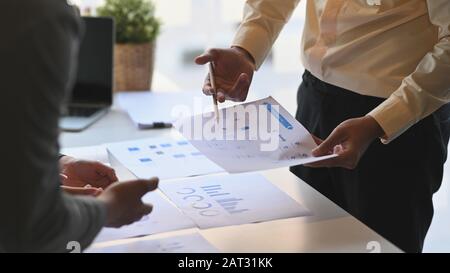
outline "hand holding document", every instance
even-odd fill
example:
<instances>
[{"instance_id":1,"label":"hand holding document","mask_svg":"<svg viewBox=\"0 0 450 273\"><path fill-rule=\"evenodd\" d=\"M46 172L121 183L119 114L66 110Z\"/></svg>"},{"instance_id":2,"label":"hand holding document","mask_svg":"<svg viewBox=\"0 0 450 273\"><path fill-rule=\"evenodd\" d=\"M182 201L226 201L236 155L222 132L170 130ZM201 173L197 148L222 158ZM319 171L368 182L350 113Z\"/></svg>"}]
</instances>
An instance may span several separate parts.
<instances>
[{"instance_id":1,"label":"hand holding document","mask_svg":"<svg viewBox=\"0 0 450 273\"><path fill-rule=\"evenodd\" d=\"M213 113L207 113L184 118L174 125L191 144L207 157L228 172L233 173L246 172L290 166L308 164L337 156L333 154L320 157L313 157L312 150L318 146L309 132L276 101L271 96L264 99L227 108L221 109L219 123L215 122Z\"/></svg>"}]
</instances>

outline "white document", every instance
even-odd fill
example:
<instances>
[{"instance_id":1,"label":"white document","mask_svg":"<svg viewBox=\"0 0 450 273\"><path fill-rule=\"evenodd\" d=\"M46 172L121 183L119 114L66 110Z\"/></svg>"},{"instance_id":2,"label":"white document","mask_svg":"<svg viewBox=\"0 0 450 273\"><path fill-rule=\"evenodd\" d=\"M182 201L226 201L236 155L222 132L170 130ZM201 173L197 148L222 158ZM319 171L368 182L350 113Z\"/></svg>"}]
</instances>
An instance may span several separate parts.
<instances>
[{"instance_id":1,"label":"white document","mask_svg":"<svg viewBox=\"0 0 450 273\"><path fill-rule=\"evenodd\" d=\"M220 109L220 122L216 122L213 113L209 113L193 116L180 120L175 126L197 149L222 168L231 173L245 172L290 166L306 164L330 158L337 155L329 155L321 157L312 157L312 150L317 146L309 132L276 101L271 96L264 99L227 108Z\"/></svg>"},{"instance_id":2,"label":"white document","mask_svg":"<svg viewBox=\"0 0 450 273\"><path fill-rule=\"evenodd\" d=\"M208 228L257 222L311 215L309 211L260 175L256 174L237 174L235 175L219 175L172 181L160 184L160 188L172 202L196 223L199 228Z\"/></svg>"},{"instance_id":3,"label":"white document","mask_svg":"<svg viewBox=\"0 0 450 273\"><path fill-rule=\"evenodd\" d=\"M145 216L141 220L130 225L119 228L103 228L95 240L95 242L101 242L122 239L170 231L195 227L194 223L173 205L159 192L155 191L156 192L151 192L145 195L142 200L146 203L151 203L153 206L153 210L149 215Z\"/></svg>"},{"instance_id":4,"label":"white document","mask_svg":"<svg viewBox=\"0 0 450 273\"><path fill-rule=\"evenodd\" d=\"M137 127L141 129L164 127L169 127L181 116L176 116L177 112L172 110L177 106L193 108L194 103L198 100L198 103L206 103L206 99L208 99L206 106L211 103L210 99L199 92L177 92L173 93L153 92L124 92L117 95L117 99L119 104L128 114Z\"/></svg>"},{"instance_id":5,"label":"white document","mask_svg":"<svg viewBox=\"0 0 450 273\"><path fill-rule=\"evenodd\" d=\"M198 233L193 233L184 235L170 237L159 239L145 239L128 243L110 246L100 247L92 247L85 251L88 253L215 253L219 251L213 246L202 236Z\"/></svg>"},{"instance_id":6,"label":"white document","mask_svg":"<svg viewBox=\"0 0 450 273\"><path fill-rule=\"evenodd\" d=\"M162 179L193 176L218 172L223 172L223 169L218 166L207 158L188 142L184 139L175 139L168 137L166 138L151 138L140 140L112 143L106 145L109 152L112 156L135 175L139 178L146 179L156 176Z\"/></svg>"},{"instance_id":7,"label":"white document","mask_svg":"<svg viewBox=\"0 0 450 273\"><path fill-rule=\"evenodd\" d=\"M92 160L101 162L105 164L109 164L109 161L107 151L105 146L103 145L99 145L97 146L89 146L81 147L65 148L61 149L61 154L62 154L74 157L79 159Z\"/></svg>"}]
</instances>

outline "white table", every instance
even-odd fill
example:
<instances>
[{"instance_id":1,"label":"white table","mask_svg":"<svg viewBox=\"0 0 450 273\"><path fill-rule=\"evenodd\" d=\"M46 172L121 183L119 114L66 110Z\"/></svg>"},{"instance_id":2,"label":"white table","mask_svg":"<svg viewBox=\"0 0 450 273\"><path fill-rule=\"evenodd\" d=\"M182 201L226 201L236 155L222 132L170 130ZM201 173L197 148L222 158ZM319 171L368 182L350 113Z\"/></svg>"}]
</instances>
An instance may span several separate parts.
<instances>
[{"instance_id":1,"label":"white table","mask_svg":"<svg viewBox=\"0 0 450 273\"><path fill-rule=\"evenodd\" d=\"M340 208L300 179L291 173L285 168L262 172L270 181L313 212L313 216L279 220L261 223L233 226L202 230L193 229L169 232L144 237L145 239L152 238L156 239L173 235L180 235L188 232L197 231L222 252L369 252L368 243L379 245L381 252L401 252L398 248ZM135 127L127 114L115 105L112 110L103 118L85 131L80 133L61 133L60 141L62 148L99 145L104 143L152 137L168 136L171 129L139 130ZM168 90L172 91L179 89L160 74L155 74L155 84L161 90ZM73 154L88 158L92 157L95 150L89 149L70 149ZM133 179L134 175L122 168L118 172L119 179ZM142 238L136 238L103 243L101 245L113 245L127 241L142 240Z\"/></svg>"}]
</instances>

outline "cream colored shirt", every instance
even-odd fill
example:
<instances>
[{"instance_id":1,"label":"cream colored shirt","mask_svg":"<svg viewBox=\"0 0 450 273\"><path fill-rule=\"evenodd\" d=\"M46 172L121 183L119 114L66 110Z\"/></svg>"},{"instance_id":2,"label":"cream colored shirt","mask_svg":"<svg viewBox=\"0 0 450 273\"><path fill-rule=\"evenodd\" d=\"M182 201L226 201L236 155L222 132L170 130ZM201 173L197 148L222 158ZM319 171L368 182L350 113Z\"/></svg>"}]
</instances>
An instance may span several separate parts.
<instances>
[{"instance_id":1,"label":"cream colored shirt","mask_svg":"<svg viewBox=\"0 0 450 273\"><path fill-rule=\"evenodd\" d=\"M450 0L307 0L307 13L301 48L303 65L315 76L328 83L365 95L387 98L382 104L369 113L385 131L386 135L382 140L387 143L398 136L414 124L450 101ZM239 46L249 51L255 59L257 68L261 66L282 28L289 19L299 0L248 0L245 5L244 17L232 45Z\"/></svg>"}]
</instances>

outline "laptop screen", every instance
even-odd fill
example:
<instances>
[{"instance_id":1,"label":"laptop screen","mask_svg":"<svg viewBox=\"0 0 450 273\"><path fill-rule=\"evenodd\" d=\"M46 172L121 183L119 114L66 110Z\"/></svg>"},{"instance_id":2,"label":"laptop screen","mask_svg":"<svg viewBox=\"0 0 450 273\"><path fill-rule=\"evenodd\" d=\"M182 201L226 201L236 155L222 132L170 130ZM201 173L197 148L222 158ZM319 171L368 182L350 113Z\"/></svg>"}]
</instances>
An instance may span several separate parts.
<instances>
[{"instance_id":1,"label":"laptop screen","mask_svg":"<svg viewBox=\"0 0 450 273\"><path fill-rule=\"evenodd\" d=\"M81 44L79 55L77 78L75 83L70 104L88 104L111 105L113 97L113 59L115 38L114 35L114 21L110 18L86 17L81 17L85 25L85 34Z\"/></svg>"}]
</instances>

